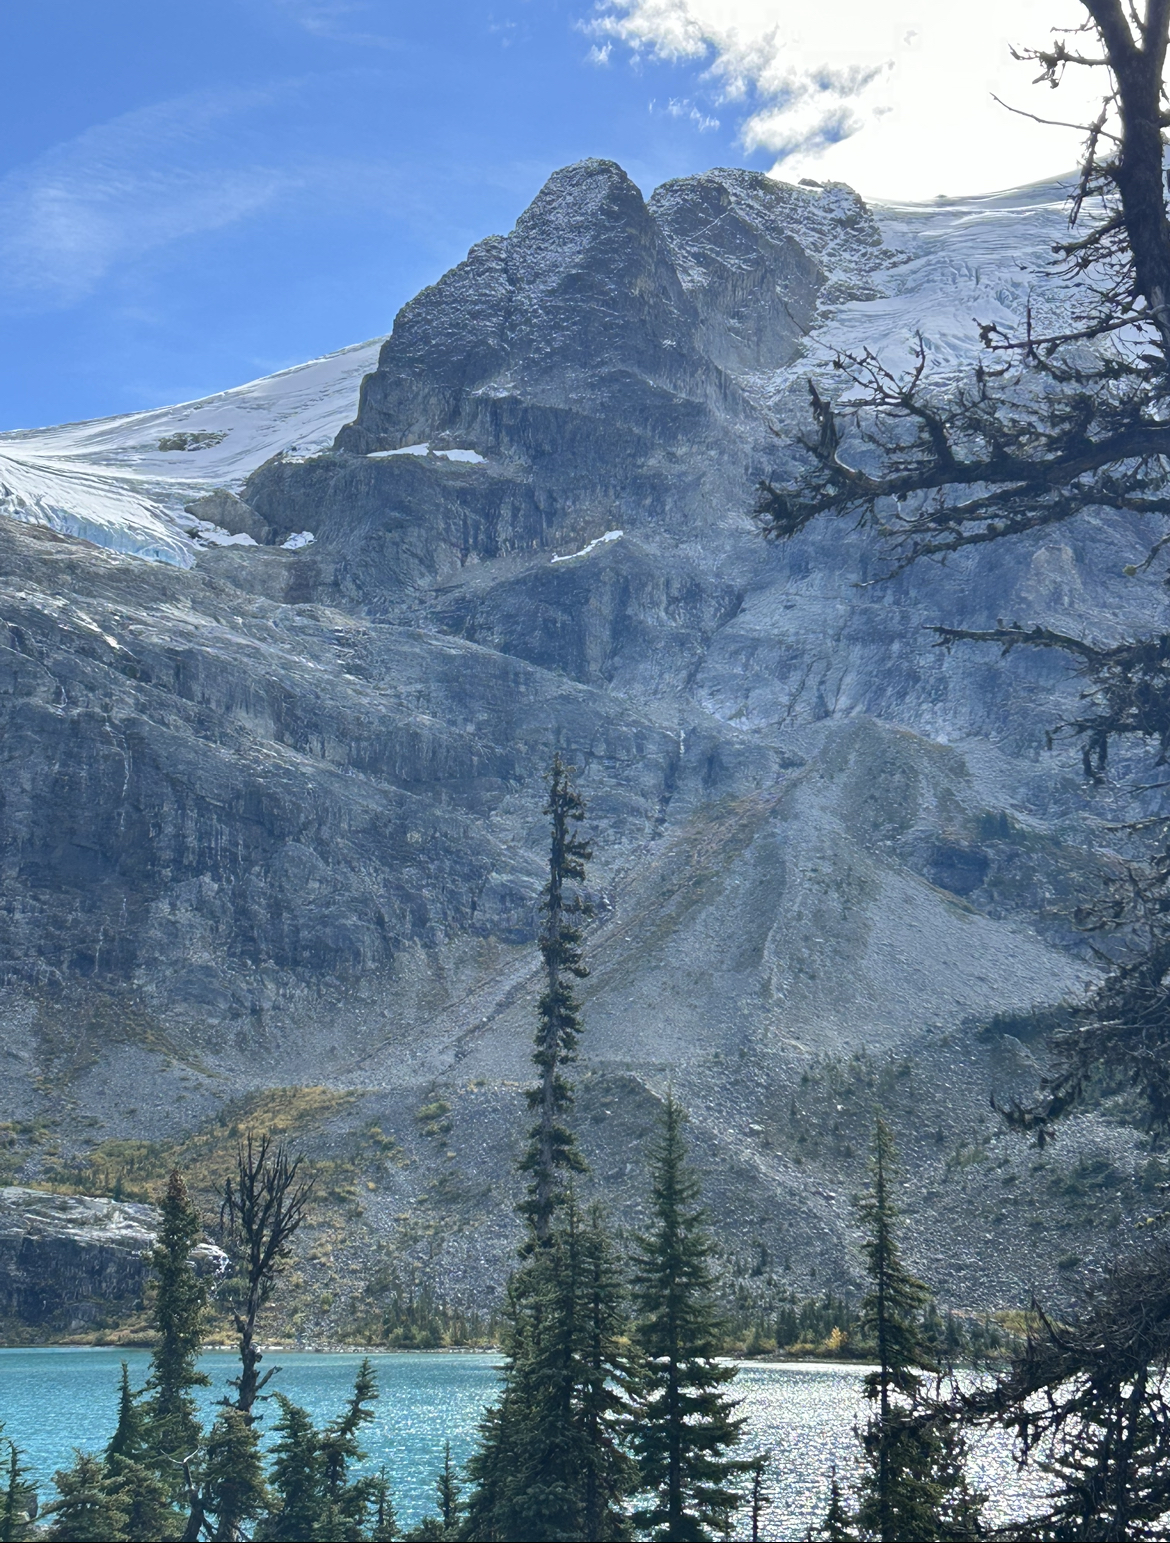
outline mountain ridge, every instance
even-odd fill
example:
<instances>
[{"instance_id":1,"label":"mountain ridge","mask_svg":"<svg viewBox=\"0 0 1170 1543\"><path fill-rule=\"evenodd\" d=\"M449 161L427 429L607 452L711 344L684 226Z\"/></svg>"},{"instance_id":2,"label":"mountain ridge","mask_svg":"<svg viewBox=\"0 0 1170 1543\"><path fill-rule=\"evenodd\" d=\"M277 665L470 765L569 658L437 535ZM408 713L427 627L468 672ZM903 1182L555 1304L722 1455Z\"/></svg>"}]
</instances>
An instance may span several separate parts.
<instances>
[{"instance_id":1,"label":"mountain ridge","mask_svg":"<svg viewBox=\"0 0 1170 1543\"><path fill-rule=\"evenodd\" d=\"M354 1236L428 1270L457 1296L489 1293L507 1263L534 998L535 930L544 851L542 775L555 749L577 766L595 848L580 1122L600 1192L623 1221L639 1213L637 1138L669 1081L688 1105L729 1255L789 1261L774 1281L804 1290L851 1280L849 1202L875 1097L887 1105L912 1167L911 1236L924 1269L959 1304L999 1305L1053 1274L1061 1226L1101 1247L1142 1205L1134 1133L1087 1115L1054 1162L1108 1155L1120 1208L1034 1224L1052 1178L987 1121L987 1094L1026 1086L1035 1024L1096 969L1067 913L1117 862L1113 796L1044 744L1080 688L1060 660L935 648L932 624L985 625L1010 609L1050 625L1139 626L1159 612L1158 582L1124 576L1149 546L1141 520L1095 520L891 577L872 535L825 521L781 548L762 543L749 516L756 483L796 452L807 377L841 342L903 339L906 317L938 320L938 370L961 365L956 318L975 287L1005 319L1028 305L1027 255L1054 220L1055 190L890 213L884 224L847 188L785 186L736 169L675 181L645 200L616 164L589 160L555 174L508 237L491 237L402 311L332 442L275 454L230 486L271 539L182 540L181 561L150 563L31 525L2 521L6 752L0 844L9 904L0 921L12 1104L26 1121L93 1119L76 1152L192 1131L241 1094L318 1081L354 1095L353 1111L309 1133L322 1152L372 1121L408 1155L394 1173L371 1169ZM136 476L152 478L159 455L236 456L229 438L193 451L149 453ZM416 1116L439 1098L451 1111L441 1141ZM1009 1205L994 1187L1000 1162L1016 1176ZM329 366L328 410L351 381ZM987 1228L1012 1241L986 1260Z\"/></svg>"}]
</instances>

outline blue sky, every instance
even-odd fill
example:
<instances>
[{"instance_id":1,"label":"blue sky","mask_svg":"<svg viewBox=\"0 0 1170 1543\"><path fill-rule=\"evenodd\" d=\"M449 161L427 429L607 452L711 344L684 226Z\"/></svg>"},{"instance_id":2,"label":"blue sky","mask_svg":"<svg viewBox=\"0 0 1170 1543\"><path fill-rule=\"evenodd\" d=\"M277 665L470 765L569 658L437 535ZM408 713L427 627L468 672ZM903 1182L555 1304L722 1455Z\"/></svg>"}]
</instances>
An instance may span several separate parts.
<instances>
[{"instance_id":1,"label":"blue sky","mask_svg":"<svg viewBox=\"0 0 1170 1543\"><path fill-rule=\"evenodd\" d=\"M201 0L198 6L127 0L40 0L0 7L0 55L7 60L0 173L0 427L28 426L123 411L203 395L390 329L396 309L486 234L508 229L552 168L590 154L615 157L646 191L667 177L722 163L772 164L765 150L746 157L729 126L679 106L695 67L663 61L620 70L588 61L593 41L576 26L589 7L555 0L340 4L266 0Z\"/></svg>"},{"instance_id":2,"label":"blue sky","mask_svg":"<svg viewBox=\"0 0 1170 1543\"><path fill-rule=\"evenodd\" d=\"M899 119L882 96L932 112L919 11L940 12L938 0L825 0L813 14L802 0L433 0L201 0L198 5L139 0L40 0L0 7L0 54L6 65L0 115L0 428L31 426L149 407L206 394L389 330L397 308L486 234L507 230L553 168L591 154L616 158L647 194L659 181L721 164L782 168L784 173L882 177L855 150L869 146L876 164L933 190L959 150L911 116L902 127L915 153L891 157L877 136ZM1013 14L1051 0L985 0ZM986 57L999 61L1006 46L988 23ZM987 98L989 78L974 70L972 101ZM960 123L954 146L978 138ZM940 159L922 162L928 142ZM1051 170L1072 159L1061 149Z\"/></svg>"}]
</instances>

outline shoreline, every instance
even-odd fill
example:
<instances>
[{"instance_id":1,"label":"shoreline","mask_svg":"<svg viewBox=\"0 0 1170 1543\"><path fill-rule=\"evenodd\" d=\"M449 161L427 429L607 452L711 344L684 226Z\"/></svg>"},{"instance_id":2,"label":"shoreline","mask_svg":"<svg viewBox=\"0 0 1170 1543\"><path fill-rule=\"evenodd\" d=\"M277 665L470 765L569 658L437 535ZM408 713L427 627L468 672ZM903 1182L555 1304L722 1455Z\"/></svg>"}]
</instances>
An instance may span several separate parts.
<instances>
[{"instance_id":1,"label":"shoreline","mask_svg":"<svg viewBox=\"0 0 1170 1543\"><path fill-rule=\"evenodd\" d=\"M267 1342L259 1347L264 1354L365 1355L504 1355L498 1344L415 1347L375 1345L341 1342ZM153 1338L136 1337L125 1339L65 1338L29 1343L0 1343L0 1351L92 1350L149 1351L154 1348ZM873 1363L871 1356L789 1354L774 1352L752 1356L741 1353L726 1353L717 1359L752 1365L809 1365L870 1367ZM205 1344L200 1354L236 1354L236 1345L227 1343Z\"/></svg>"}]
</instances>

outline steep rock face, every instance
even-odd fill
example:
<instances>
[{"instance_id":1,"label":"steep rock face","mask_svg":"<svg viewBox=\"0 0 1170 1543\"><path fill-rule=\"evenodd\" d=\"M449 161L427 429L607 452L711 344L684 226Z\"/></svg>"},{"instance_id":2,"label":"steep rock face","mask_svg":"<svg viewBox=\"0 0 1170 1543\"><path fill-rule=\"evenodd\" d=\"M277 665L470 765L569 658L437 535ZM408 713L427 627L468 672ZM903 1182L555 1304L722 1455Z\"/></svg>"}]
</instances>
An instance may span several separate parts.
<instances>
[{"instance_id":1,"label":"steep rock face","mask_svg":"<svg viewBox=\"0 0 1170 1543\"><path fill-rule=\"evenodd\" d=\"M733 373L779 369L795 357L814 320L817 298L827 279L818 262L785 227L791 200L784 195L801 191L785 188L761 174L722 172L670 182L656 190L647 208L665 239L682 283L699 316L699 346L715 362ZM814 203L806 194L803 204Z\"/></svg>"},{"instance_id":2,"label":"steep rock face","mask_svg":"<svg viewBox=\"0 0 1170 1543\"><path fill-rule=\"evenodd\" d=\"M123 1201L47 1193L13 1186L0 1188L0 1316L41 1331L98 1330L139 1307L150 1270L149 1255L157 1240L159 1213L154 1206ZM192 1253L192 1262L200 1273L217 1273L227 1261L215 1245L203 1243Z\"/></svg>"},{"instance_id":3,"label":"steep rock face","mask_svg":"<svg viewBox=\"0 0 1170 1543\"><path fill-rule=\"evenodd\" d=\"M1155 614L1158 584L1123 576L1150 538L1140 521L1094 522L880 583L885 558L867 533L826 522L782 549L763 546L749 519L756 481L792 451L806 368L826 327L871 315L883 235L863 203L841 187L785 188L749 172L719 171L667 184L647 203L613 163L587 162L555 175L508 237L491 239L404 309L332 450L274 457L250 476L242 500L275 541L309 530L312 544L208 550L191 571L159 570L32 529L2 526L0 701L5 716L0 934L6 997L0 1027L15 1106L41 1118L84 1104L106 1135L174 1136L243 1091L312 1080L360 1093L365 1114L412 1152L410 1172L371 1170L370 1233L422 1251L415 1213L452 1236L427 1265L483 1297L509 1258L515 1148L538 973L533 934L545 855L542 774L555 749L577 766L595 847L588 1003L589 1138L598 1188L632 1221L642 1176L631 1150L669 1079L688 1100L729 1246L791 1259L792 1284L846 1280L849 1207L875 1088L901 1119L900 1136L924 1178L915 1224L942 1283L990 1301L1055 1267L1051 1238L1020 1223L1015 1262L979 1276L980 1210L946 1189L949 1157L977 1140L989 1090L1028 1075L1001 1055L999 1021L1026 1036L1030 1013L1078 989L1092 971L1066 913L1109 866L1110 795L1082 787L1075 761L1045 751L1044 732L1075 700L1078 684L1059 660L936 649L932 624L982 625L1005 614L1110 634ZM441 1093L453 1108L442 1145L419 1137L414 1112Z\"/></svg>"},{"instance_id":4,"label":"steep rock face","mask_svg":"<svg viewBox=\"0 0 1170 1543\"><path fill-rule=\"evenodd\" d=\"M357 421L338 436L338 449L383 450L445 435L494 455L518 453L526 460L560 451L582 414L594 414L660 438L679 439L703 422L699 405L723 399L728 388L720 372L696 347L697 314L687 299L659 229L629 177L612 162L587 161L553 175L508 238L483 241L460 266L405 307L380 357L378 371L364 382Z\"/></svg>"}]
</instances>

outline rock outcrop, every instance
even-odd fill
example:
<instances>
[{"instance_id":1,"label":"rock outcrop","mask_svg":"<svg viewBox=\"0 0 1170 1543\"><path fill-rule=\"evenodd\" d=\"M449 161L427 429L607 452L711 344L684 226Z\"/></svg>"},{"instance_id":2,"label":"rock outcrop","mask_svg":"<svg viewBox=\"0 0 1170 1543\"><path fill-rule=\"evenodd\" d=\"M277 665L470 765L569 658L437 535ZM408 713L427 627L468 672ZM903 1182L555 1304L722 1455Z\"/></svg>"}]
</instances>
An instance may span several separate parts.
<instances>
[{"instance_id":1,"label":"rock outcrop","mask_svg":"<svg viewBox=\"0 0 1170 1543\"><path fill-rule=\"evenodd\" d=\"M647 201L612 162L590 161L556 174L507 237L491 237L404 309L332 450L276 456L252 474L238 501L268 544L206 551L191 571L156 567L0 521L4 775L0 780L2 1038L14 1108L45 1119L82 1104L96 1123L85 1138L176 1136L246 1090L323 1081L361 1094L363 1115L408 1144L415 1109L438 1091L452 1106L448 1140L417 1147L414 1177L371 1178L370 1236L399 1238L402 1218L460 1172L477 1195L435 1269L484 1292L508 1259L513 1156L536 981L533 941L543 862L542 774L555 748L578 767L596 851L585 1052L598 1097L589 1134L597 1183L618 1210L638 1204L630 1136L670 1077L692 1108L696 1141L718 1183L727 1246L787 1259L793 1285L848 1279L849 1204L864 1142L862 1106L824 1100L806 1114L820 1146L802 1146L801 1088L906 1065L902 1139L924 1179L914 1209L921 1266L964 1299L1002 1299L1054 1268L1051 1238L1019 1221L1013 1256L979 1269L988 1221L944 1186L944 1161L978 1137L989 1088L1029 1074L998 1045L1089 979L1094 967L1067 914L1109 867L1111 795L1083 786L1076 762L1044 747L1079 686L1059 660L934 647L931 624L983 625L1004 614L1111 635L1155 613L1157 583L1123 576L1149 536L1139 521L1092 521L880 582L884 557L869 534L826 522L781 549L762 544L750 518L756 483L793 451L817 338L839 317L869 314L887 252L878 221L839 186L786 188L750 172L718 171L669 183Z\"/></svg>"},{"instance_id":2,"label":"rock outcrop","mask_svg":"<svg viewBox=\"0 0 1170 1543\"><path fill-rule=\"evenodd\" d=\"M159 1212L152 1206L130 1202L46 1192L11 1186L0 1188L0 1316L44 1333L94 1331L110 1327L140 1306L149 1273L149 1255L157 1239ZM216 1274L222 1269L226 1258L215 1246L204 1242L193 1253L192 1262L200 1273Z\"/></svg>"}]
</instances>

